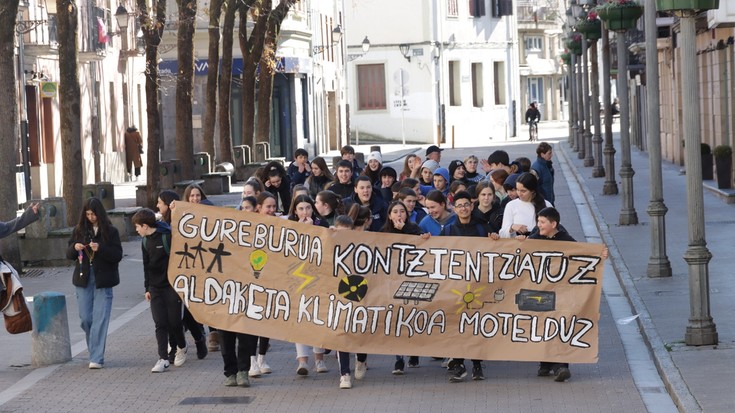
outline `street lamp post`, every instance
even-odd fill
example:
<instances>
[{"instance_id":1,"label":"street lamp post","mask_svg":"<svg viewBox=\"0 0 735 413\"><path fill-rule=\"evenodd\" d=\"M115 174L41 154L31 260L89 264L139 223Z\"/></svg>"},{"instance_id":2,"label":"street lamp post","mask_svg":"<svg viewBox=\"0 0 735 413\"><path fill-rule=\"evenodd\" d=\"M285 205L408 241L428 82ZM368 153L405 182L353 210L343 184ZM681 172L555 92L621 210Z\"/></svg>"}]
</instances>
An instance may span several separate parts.
<instances>
[{"instance_id":1,"label":"street lamp post","mask_svg":"<svg viewBox=\"0 0 735 413\"><path fill-rule=\"evenodd\" d=\"M583 159L585 150L584 142L585 120L584 101L585 85L584 78L586 74L584 72L584 54L578 57L577 84L577 102L578 124L576 138L576 145L579 159Z\"/></svg>"},{"instance_id":2,"label":"street lamp post","mask_svg":"<svg viewBox=\"0 0 735 413\"><path fill-rule=\"evenodd\" d=\"M647 0L644 12L646 43L647 114L648 118L647 148L649 155L650 183L650 200L647 212L651 220L651 253L647 268L647 276L654 278L672 276L672 269L666 253L666 237L665 216L668 210L664 203L662 183L660 132L660 94L658 61L656 15L655 0Z\"/></svg>"},{"instance_id":3,"label":"street lamp post","mask_svg":"<svg viewBox=\"0 0 735 413\"><path fill-rule=\"evenodd\" d=\"M604 149L605 167L605 181L603 187L603 195L618 195L618 187L615 178L615 162L614 158L616 151L613 144L611 94L611 85L609 80L611 73L610 51L609 30L603 26L602 37L602 61L603 69L602 78L604 79L603 86L603 102L605 110L604 139L605 145Z\"/></svg>"},{"instance_id":4,"label":"street lamp post","mask_svg":"<svg viewBox=\"0 0 735 413\"><path fill-rule=\"evenodd\" d=\"M583 155L584 160L583 165L587 167L591 166L595 163L592 154L592 144L590 98L589 89L590 91L590 84L588 66L588 58L587 53L589 48L589 44L585 36L582 36L582 48L583 52L582 57L583 75L583 84L584 100L583 104L584 108L585 128L583 134L583 144L584 148Z\"/></svg>"},{"instance_id":5,"label":"street lamp post","mask_svg":"<svg viewBox=\"0 0 735 413\"><path fill-rule=\"evenodd\" d=\"M621 151L621 160L620 175L623 189L622 196L622 203L619 220L619 225L634 225L638 224L638 218L634 207L633 186L633 177L635 173L632 167L631 159L630 136L630 130L629 95L627 79L628 63L628 50L626 45L625 34L626 30L619 30L616 37L618 64L617 89L620 105L620 118L621 126L620 131Z\"/></svg>"},{"instance_id":6,"label":"street lamp post","mask_svg":"<svg viewBox=\"0 0 735 413\"><path fill-rule=\"evenodd\" d=\"M577 116L577 103L576 91L577 87L576 76L576 55L572 52L570 52L570 64L568 69L569 89L569 103L570 121L569 140L569 144L575 152L577 150L576 144Z\"/></svg>"},{"instance_id":7,"label":"street lamp post","mask_svg":"<svg viewBox=\"0 0 735 413\"><path fill-rule=\"evenodd\" d=\"M600 102L599 77L598 52L597 49L597 39L591 41L590 52L591 79L592 107L592 118L594 126L594 134L591 140L593 145L594 157L593 163L594 167L592 173L592 177L605 177L605 171L603 164L602 136L601 131Z\"/></svg>"},{"instance_id":8,"label":"street lamp post","mask_svg":"<svg viewBox=\"0 0 735 413\"><path fill-rule=\"evenodd\" d=\"M675 13L680 17L680 34L682 85L682 94L683 131L685 146L685 161L687 172L688 239L689 245L683 257L687 263L689 272L690 315L686 329L685 340L686 345L712 345L718 343L718 335L714 321L710 314L708 263L712 256L706 246L701 168L700 142L699 138L700 128L700 109L698 79L697 54L695 40L695 21L697 10L679 10Z\"/></svg>"}]
</instances>

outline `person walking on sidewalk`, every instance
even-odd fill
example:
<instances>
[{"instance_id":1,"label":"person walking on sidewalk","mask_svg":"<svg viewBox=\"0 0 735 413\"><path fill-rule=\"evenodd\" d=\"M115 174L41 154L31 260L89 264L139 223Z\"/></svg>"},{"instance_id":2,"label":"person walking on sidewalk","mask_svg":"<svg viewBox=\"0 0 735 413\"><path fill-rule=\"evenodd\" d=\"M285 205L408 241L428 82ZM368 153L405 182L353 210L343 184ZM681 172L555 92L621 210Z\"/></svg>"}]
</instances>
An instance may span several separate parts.
<instances>
[{"instance_id":1,"label":"person walking on sidewalk","mask_svg":"<svg viewBox=\"0 0 735 413\"><path fill-rule=\"evenodd\" d=\"M553 154L553 150L550 144L543 142L538 145L536 150L537 158L532 164L531 169L535 172L538 179L538 183L539 191L544 198L552 204L555 204L554 181L554 173L553 164L551 160Z\"/></svg>"},{"instance_id":2,"label":"person walking on sidewalk","mask_svg":"<svg viewBox=\"0 0 735 413\"><path fill-rule=\"evenodd\" d=\"M84 202L78 223L74 229L67 250L67 258L76 262L71 283L76 287L76 296L81 326L84 332L89 353L89 369L101 369L104 364L104 355L113 297L113 288L119 284L120 280L118 265L123 256L121 243L118 231L111 223L101 201L95 198L89 198Z\"/></svg>"},{"instance_id":3,"label":"person walking on sidewalk","mask_svg":"<svg viewBox=\"0 0 735 413\"><path fill-rule=\"evenodd\" d=\"M169 366L169 333L173 339L171 347L176 349L174 363L177 367L183 365L186 360L187 347L183 329L182 318L183 304L181 299L171 285L168 279L168 266L170 251L171 233L170 226L164 222L156 221L155 213L151 209L144 208L134 214L132 218L136 231L142 238L142 251L144 275L145 297L151 304L151 312L155 325L159 359L154 366L151 371L155 373L163 373Z\"/></svg>"},{"instance_id":4,"label":"person walking on sidewalk","mask_svg":"<svg viewBox=\"0 0 735 413\"><path fill-rule=\"evenodd\" d=\"M459 191L454 198L454 209L458 219L453 223L444 227L441 233L442 236L452 236L475 237L499 239L497 234L491 232L486 224L474 218L472 213L474 208L471 195L466 191ZM461 382L467 375L467 370L464 364L464 358L453 358L449 365L450 373L449 382ZM482 361L477 359L473 359L472 379L478 381L485 379L481 363Z\"/></svg>"},{"instance_id":5,"label":"person walking on sidewalk","mask_svg":"<svg viewBox=\"0 0 735 413\"><path fill-rule=\"evenodd\" d=\"M131 180L137 180L141 173L142 163L141 155L143 152L143 141L140 133L135 126L130 126L126 131L124 135L125 142L126 164L126 172L129 176Z\"/></svg>"},{"instance_id":6,"label":"person walking on sidewalk","mask_svg":"<svg viewBox=\"0 0 735 413\"><path fill-rule=\"evenodd\" d=\"M195 341L197 352L197 358L202 359L206 357L208 353L208 348L206 344L206 336L203 325L195 320L186 306L184 306L183 323L184 329L189 331ZM170 226L171 222L171 210L170 206L172 202L180 200L179 196L175 191L169 190L164 190L159 193L157 204L158 210L161 216L161 220ZM170 334L170 347L168 359L170 363L175 363L176 345L175 347L176 339Z\"/></svg>"},{"instance_id":7,"label":"person walking on sidewalk","mask_svg":"<svg viewBox=\"0 0 735 413\"><path fill-rule=\"evenodd\" d=\"M537 230L527 237L530 239L576 242L577 241L560 226L560 214L554 207L547 207L539 211L537 215ZM554 374L556 382L564 382L572 376L569 367L569 363L563 362L540 362L537 376L548 376ZM608 257L608 249L604 247L601 257L605 259Z\"/></svg>"}]
</instances>

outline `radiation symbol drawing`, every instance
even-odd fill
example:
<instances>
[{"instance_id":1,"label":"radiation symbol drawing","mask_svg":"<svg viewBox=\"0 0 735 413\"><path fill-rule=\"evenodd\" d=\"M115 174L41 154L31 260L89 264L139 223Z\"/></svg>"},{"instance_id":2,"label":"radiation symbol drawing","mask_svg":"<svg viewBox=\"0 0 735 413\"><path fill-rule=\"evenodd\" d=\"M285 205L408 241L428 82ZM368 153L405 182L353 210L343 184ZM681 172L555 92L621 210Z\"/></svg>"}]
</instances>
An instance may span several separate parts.
<instances>
[{"instance_id":1,"label":"radiation symbol drawing","mask_svg":"<svg viewBox=\"0 0 735 413\"><path fill-rule=\"evenodd\" d=\"M338 291L341 296L349 300L358 302L362 300L365 296L367 294L368 288L367 282L363 276L351 275L342 278L339 284Z\"/></svg>"}]
</instances>

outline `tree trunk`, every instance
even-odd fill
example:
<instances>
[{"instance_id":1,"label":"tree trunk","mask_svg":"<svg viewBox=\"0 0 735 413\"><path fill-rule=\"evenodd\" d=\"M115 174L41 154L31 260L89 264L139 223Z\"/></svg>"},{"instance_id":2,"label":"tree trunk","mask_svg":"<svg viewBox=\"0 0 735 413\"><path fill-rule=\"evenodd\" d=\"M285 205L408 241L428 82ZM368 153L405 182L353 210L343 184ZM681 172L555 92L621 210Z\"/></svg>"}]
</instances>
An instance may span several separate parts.
<instances>
[{"instance_id":1,"label":"tree trunk","mask_svg":"<svg viewBox=\"0 0 735 413\"><path fill-rule=\"evenodd\" d=\"M77 53L78 8L75 0L57 0L57 29L59 65L59 108L63 171L63 179L62 190L66 205L66 217L67 225L71 226L76 225L82 206L83 159L81 149L81 96L78 74Z\"/></svg>"},{"instance_id":2,"label":"tree trunk","mask_svg":"<svg viewBox=\"0 0 735 413\"><path fill-rule=\"evenodd\" d=\"M222 48L221 85L219 89L219 133L220 161L233 163L232 148L230 113L230 105L232 82L232 56L235 14L239 8L232 2L227 2L223 27ZM241 12L241 20L246 18L245 13Z\"/></svg>"},{"instance_id":3,"label":"tree trunk","mask_svg":"<svg viewBox=\"0 0 735 413\"><path fill-rule=\"evenodd\" d=\"M292 2L281 0L278 6L270 13L266 35L264 41L264 46L262 55L259 63L260 71L258 78L259 85L258 96L257 129L256 127L256 142L268 142L270 137L271 115L271 106L273 83L273 78L276 66L276 58L277 40L281 25L289 10ZM255 159L261 161L265 159Z\"/></svg>"},{"instance_id":4,"label":"tree trunk","mask_svg":"<svg viewBox=\"0 0 735 413\"><path fill-rule=\"evenodd\" d=\"M217 87L219 75L219 55L220 19L222 8L223 0L213 0L210 4L210 18L208 30L209 39L208 62L208 70L205 103L205 109L203 127L203 134L204 148L205 152L209 153L213 164L216 164L217 160L214 141L214 135L216 122L217 106Z\"/></svg>"},{"instance_id":5,"label":"tree trunk","mask_svg":"<svg viewBox=\"0 0 735 413\"><path fill-rule=\"evenodd\" d=\"M8 0L0 9L0 56L4 56L0 61L0 90L8 92L12 91L13 99L8 96L0 101L0 124L5 126L0 133L0 182L4 182L4 194L0 199L0 220L5 221L15 218L18 207L17 190L15 176L15 171L18 158L19 119L17 106L18 86L16 75L14 53L15 28L18 10L19 0ZM4 260L20 270L20 257L18 241L14 233L0 241L0 252Z\"/></svg>"},{"instance_id":6,"label":"tree trunk","mask_svg":"<svg viewBox=\"0 0 735 413\"><path fill-rule=\"evenodd\" d=\"M159 96L158 49L162 38L166 15L166 0L155 1L152 6L155 10L155 20L151 20L151 11L147 9L147 0L137 0L141 26L146 44L146 69L145 73L146 81L145 86L146 96L147 131L148 137L147 146L147 207L154 209L160 190L160 151L162 138L160 125Z\"/></svg>"},{"instance_id":7,"label":"tree trunk","mask_svg":"<svg viewBox=\"0 0 735 413\"><path fill-rule=\"evenodd\" d=\"M239 40L243 61L243 84L242 88L243 102L243 144L249 145L255 155L256 151L254 145L255 115L255 92L256 68L263 51L265 34L267 30L268 18L272 9L272 0L263 0L256 5L257 0L251 0L244 6L255 22L254 26L249 37L247 35L246 19L240 19Z\"/></svg>"},{"instance_id":8,"label":"tree trunk","mask_svg":"<svg viewBox=\"0 0 735 413\"><path fill-rule=\"evenodd\" d=\"M182 179L193 179L199 177L194 177L193 134L193 125L192 121L194 61L194 47L193 43L197 4L197 0L177 0L179 16L178 39L177 43L178 53L178 71L176 93L176 154L182 164Z\"/></svg>"}]
</instances>

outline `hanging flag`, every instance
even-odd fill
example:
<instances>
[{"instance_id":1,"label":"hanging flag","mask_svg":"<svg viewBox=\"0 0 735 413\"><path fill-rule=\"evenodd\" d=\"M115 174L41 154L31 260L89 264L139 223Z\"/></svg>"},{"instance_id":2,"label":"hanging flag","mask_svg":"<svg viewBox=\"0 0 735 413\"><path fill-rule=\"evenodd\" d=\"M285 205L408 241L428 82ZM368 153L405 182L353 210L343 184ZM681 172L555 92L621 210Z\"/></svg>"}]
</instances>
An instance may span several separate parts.
<instances>
[{"instance_id":1,"label":"hanging flag","mask_svg":"<svg viewBox=\"0 0 735 413\"><path fill-rule=\"evenodd\" d=\"M98 42L101 43L108 43L110 39L108 37L105 23L101 17L97 17L97 22Z\"/></svg>"}]
</instances>

